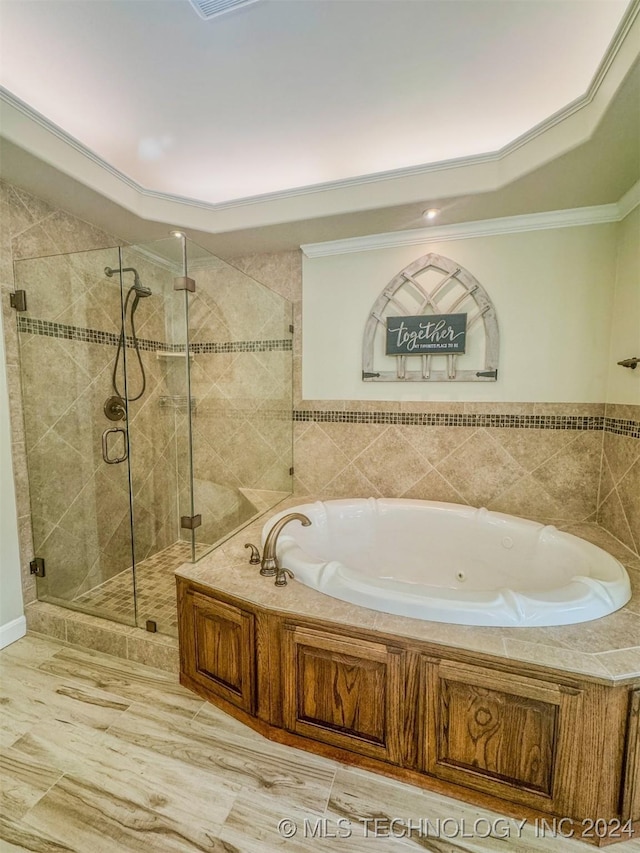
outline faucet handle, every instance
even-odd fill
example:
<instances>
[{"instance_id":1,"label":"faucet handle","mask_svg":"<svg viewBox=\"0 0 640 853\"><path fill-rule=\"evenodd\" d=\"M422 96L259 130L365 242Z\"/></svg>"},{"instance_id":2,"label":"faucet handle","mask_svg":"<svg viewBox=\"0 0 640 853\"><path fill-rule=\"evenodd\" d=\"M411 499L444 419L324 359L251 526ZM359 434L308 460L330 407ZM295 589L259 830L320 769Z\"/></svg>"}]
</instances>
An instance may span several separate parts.
<instances>
[{"instance_id":1,"label":"faucet handle","mask_svg":"<svg viewBox=\"0 0 640 853\"><path fill-rule=\"evenodd\" d=\"M277 571L276 576L275 582L274 582L276 586L283 586L287 584L287 575L293 579L295 574L287 568L280 567Z\"/></svg>"},{"instance_id":2,"label":"faucet handle","mask_svg":"<svg viewBox=\"0 0 640 853\"><path fill-rule=\"evenodd\" d=\"M251 549L251 554L249 562L252 565L256 565L261 563L261 559L259 549L254 545L250 543L246 543L243 547Z\"/></svg>"}]
</instances>

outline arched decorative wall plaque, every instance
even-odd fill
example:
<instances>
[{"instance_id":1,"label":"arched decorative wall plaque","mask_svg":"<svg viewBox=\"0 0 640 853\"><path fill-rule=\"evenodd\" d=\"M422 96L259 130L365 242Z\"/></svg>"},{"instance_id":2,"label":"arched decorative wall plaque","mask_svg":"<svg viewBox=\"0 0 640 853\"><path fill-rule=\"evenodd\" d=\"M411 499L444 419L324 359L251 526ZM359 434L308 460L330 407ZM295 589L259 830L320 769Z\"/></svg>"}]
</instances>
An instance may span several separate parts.
<instances>
[{"instance_id":1,"label":"arched decorative wall plaque","mask_svg":"<svg viewBox=\"0 0 640 853\"><path fill-rule=\"evenodd\" d=\"M453 260L431 252L413 262L392 279L375 302L366 324L363 341L363 381L493 381L497 379L499 349L499 333L495 309L486 291L473 275Z\"/></svg>"}]
</instances>

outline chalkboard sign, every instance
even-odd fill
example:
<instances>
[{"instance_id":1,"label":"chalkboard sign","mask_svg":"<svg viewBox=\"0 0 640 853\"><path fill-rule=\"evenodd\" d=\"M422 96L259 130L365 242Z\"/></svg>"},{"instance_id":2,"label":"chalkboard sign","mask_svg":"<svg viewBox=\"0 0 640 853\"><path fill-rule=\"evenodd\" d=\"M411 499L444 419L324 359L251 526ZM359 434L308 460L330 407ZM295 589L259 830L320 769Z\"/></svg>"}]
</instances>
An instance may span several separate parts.
<instances>
[{"instance_id":1,"label":"chalkboard sign","mask_svg":"<svg viewBox=\"0 0 640 853\"><path fill-rule=\"evenodd\" d=\"M467 313L459 314L443 314L391 317L386 317L386 355L449 354L460 354L465 353Z\"/></svg>"}]
</instances>

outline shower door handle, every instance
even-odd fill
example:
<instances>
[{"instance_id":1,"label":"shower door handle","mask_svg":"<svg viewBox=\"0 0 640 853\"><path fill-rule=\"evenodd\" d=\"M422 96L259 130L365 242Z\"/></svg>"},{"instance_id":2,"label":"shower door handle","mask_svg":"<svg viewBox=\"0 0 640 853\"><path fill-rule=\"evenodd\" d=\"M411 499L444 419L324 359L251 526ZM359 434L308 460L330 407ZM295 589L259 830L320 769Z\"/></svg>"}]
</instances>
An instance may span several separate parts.
<instances>
[{"instance_id":1,"label":"shower door handle","mask_svg":"<svg viewBox=\"0 0 640 853\"><path fill-rule=\"evenodd\" d=\"M126 460L128 456L128 440L126 430L122 428L107 428L102 435L102 450L103 460L108 464L117 464ZM122 456L110 458L109 454L109 449L108 445L109 441L109 434L119 433L123 435L124 451Z\"/></svg>"}]
</instances>

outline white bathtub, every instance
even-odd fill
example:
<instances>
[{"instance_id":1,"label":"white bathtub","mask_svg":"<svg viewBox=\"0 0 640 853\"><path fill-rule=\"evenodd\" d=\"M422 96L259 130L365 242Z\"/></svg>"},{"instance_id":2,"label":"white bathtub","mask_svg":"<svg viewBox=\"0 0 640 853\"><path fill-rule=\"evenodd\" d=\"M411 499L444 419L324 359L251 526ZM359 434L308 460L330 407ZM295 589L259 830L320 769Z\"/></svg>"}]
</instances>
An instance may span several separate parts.
<instances>
[{"instance_id":1,"label":"white bathtub","mask_svg":"<svg viewBox=\"0 0 640 853\"><path fill-rule=\"evenodd\" d=\"M455 504L413 500L369 498L318 502L292 507L270 518L263 530L263 541L274 522L292 511L308 515L312 526L304 527L297 521L290 522L279 535L277 554L281 565L293 571L296 580L335 598L388 613L453 624L485 626L549 626L571 624L600 618L622 607L631 597L629 578L623 566L607 552L575 536L521 518Z\"/></svg>"}]
</instances>

